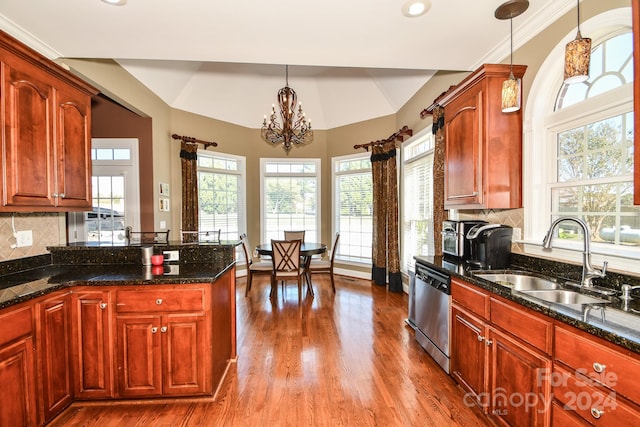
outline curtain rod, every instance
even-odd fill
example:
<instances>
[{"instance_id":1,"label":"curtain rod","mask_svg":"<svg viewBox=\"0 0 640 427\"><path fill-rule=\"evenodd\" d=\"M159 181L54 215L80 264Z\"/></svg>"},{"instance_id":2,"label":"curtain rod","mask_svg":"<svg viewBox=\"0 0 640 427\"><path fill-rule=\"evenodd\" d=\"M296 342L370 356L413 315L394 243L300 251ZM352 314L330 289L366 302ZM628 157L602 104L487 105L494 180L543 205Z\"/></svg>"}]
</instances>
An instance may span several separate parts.
<instances>
[{"instance_id":1,"label":"curtain rod","mask_svg":"<svg viewBox=\"0 0 640 427\"><path fill-rule=\"evenodd\" d=\"M403 143L405 136L412 136L412 130L405 125L399 130L389 137L383 140L374 141L364 144L360 144L354 145L354 149L365 148L366 151L368 151L368 147L377 145L381 145L398 140Z\"/></svg>"},{"instance_id":2,"label":"curtain rod","mask_svg":"<svg viewBox=\"0 0 640 427\"><path fill-rule=\"evenodd\" d=\"M184 142L199 143L203 144L205 149L206 149L210 146L216 147L218 146L217 142L200 140L193 137L186 136L182 136L175 134L171 134L172 138L176 140L180 140Z\"/></svg>"}]
</instances>

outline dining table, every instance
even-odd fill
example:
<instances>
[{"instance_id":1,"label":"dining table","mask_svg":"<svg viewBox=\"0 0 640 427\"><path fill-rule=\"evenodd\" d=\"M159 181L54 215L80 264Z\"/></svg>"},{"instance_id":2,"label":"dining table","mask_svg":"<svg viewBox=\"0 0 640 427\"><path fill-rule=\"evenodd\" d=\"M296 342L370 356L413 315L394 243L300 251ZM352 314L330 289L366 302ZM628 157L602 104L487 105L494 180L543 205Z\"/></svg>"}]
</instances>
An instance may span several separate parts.
<instances>
[{"instance_id":1,"label":"dining table","mask_svg":"<svg viewBox=\"0 0 640 427\"><path fill-rule=\"evenodd\" d=\"M305 271L304 270L306 280L309 285L311 284L310 264L312 256L325 253L327 249L326 244L313 242L302 242L300 250L300 256L302 259ZM271 243L262 243L256 246L256 252L261 256L272 256L273 252ZM312 287L310 285L309 287L313 293Z\"/></svg>"}]
</instances>

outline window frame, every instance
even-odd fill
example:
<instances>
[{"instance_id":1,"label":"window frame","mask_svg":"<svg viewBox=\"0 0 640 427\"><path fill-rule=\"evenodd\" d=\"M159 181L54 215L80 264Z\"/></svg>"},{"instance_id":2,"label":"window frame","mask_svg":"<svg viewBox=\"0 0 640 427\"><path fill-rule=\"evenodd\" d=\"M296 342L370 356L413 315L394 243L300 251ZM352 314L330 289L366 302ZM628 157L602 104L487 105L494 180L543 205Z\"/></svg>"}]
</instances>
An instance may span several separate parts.
<instances>
[{"instance_id":1,"label":"window frame","mask_svg":"<svg viewBox=\"0 0 640 427\"><path fill-rule=\"evenodd\" d=\"M551 253L542 249L542 240L551 222L551 206L550 183L556 181L557 164L555 160L556 136L558 131L582 125L633 111L633 91L630 83L554 112L555 101L562 82L562 72L565 44L575 37L575 28L551 50L537 73L528 96L524 119L523 156L524 233L523 248L525 254L540 257L551 257L557 260L582 263L583 242L561 242L556 240ZM607 11L588 20L581 25L583 33L592 36L594 47L615 36L631 30L631 7ZM607 261L612 269L640 273L637 253L608 245L591 243L592 262L597 265Z\"/></svg>"},{"instance_id":2,"label":"window frame","mask_svg":"<svg viewBox=\"0 0 640 427\"><path fill-rule=\"evenodd\" d=\"M433 135L431 123L427 127L415 135L410 139L404 142L401 151L400 187L402 202L400 208L399 235L401 236L400 249L401 273L409 274L409 265L404 265L408 255L405 252L405 242L404 224L406 211L404 193L407 182L405 175L405 166L412 163L431 160L431 171L433 174L433 165L435 154L435 135ZM419 144L430 138L430 148L423 152L408 159L406 153L412 145ZM431 184L431 194L427 197L431 197L431 210L430 225L432 232L434 229L434 219L433 186L434 182L432 177ZM417 255L429 256L435 254L434 239L433 232L427 239L428 247L434 252L430 254L414 254L410 257Z\"/></svg>"},{"instance_id":3,"label":"window frame","mask_svg":"<svg viewBox=\"0 0 640 427\"><path fill-rule=\"evenodd\" d=\"M313 176L316 180L316 212L315 225L318 240L321 240L321 220L322 214L321 205L322 189L321 158L260 158L260 230L261 242L268 242L266 225L265 208L265 177L272 176ZM315 166L315 173L283 173L271 174L266 172L266 165L269 163L313 163Z\"/></svg>"},{"instance_id":4,"label":"window frame","mask_svg":"<svg viewBox=\"0 0 640 427\"><path fill-rule=\"evenodd\" d=\"M342 230L337 226L340 222L340 213L338 195L336 191L337 187L337 180L339 176L344 176L349 174L349 172L338 172L337 167L340 162L345 161L361 159L370 159L371 155L369 152L361 152L353 154L331 157L331 165L332 177L331 182L332 210L333 214L332 229L332 235ZM341 256L339 252L336 254L336 258L342 265L361 266L371 267L373 262L372 259L372 251L367 259L363 257L361 261L358 261L350 257L344 256ZM357 172L353 170L353 173L362 173L366 169L359 169ZM372 173L372 169L370 167L367 172ZM373 236L373 228L371 231L371 236ZM341 234L341 242L344 238Z\"/></svg>"}]
</instances>

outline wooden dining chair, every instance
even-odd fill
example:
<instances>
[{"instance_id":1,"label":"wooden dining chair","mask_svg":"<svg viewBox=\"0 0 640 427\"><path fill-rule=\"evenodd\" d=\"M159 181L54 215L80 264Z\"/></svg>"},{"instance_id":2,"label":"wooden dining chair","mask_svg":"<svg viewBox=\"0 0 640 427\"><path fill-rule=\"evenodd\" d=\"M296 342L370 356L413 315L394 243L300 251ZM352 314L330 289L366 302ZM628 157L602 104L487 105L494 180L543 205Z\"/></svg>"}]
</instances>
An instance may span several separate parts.
<instances>
[{"instance_id":1,"label":"wooden dining chair","mask_svg":"<svg viewBox=\"0 0 640 427\"><path fill-rule=\"evenodd\" d=\"M302 286L302 281L305 271L301 264L300 257L301 240L297 239L293 240L271 240L273 266L270 298L277 296L277 285L278 281L282 281L284 291L284 283L288 280L294 279L297 280L299 296L301 296Z\"/></svg>"},{"instance_id":2,"label":"wooden dining chair","mask_svg":"<svg viewBox=\"0 0 640 427\"><path fill-rule=\"evenodd\" d=\"M284 234L284 240L294 240L299 239L303 244L305 240L305 232L304 230L298 231L286 231L285 229Z\"/></svg>"},{"instance_id":3,"label":"wooden dining chair","mask_svg":"<svg viewBox=\"0 0 640 427\"><path fill-rule=\"evenodd\" d=\"M267 274L271 275L273 270L273 263L270 261L255 261L253 257L253 253L247 237L246 233L242 233L240 237L247 264L247 283L245 293L245 298L251 289L253 276L255 274Z\"/></svg>"},{"instance_id":4,"label":"wooden dining chair","mask_svg":"<svg viewBox=\"0 0 640 427\"><path fill-rule=\"evenodd\" d=\"M334 263L340 236L340 232L336 232L335 239L332 248L332 252L328 259L312 259L309 266L311 277L315 274L330 274L331 283L334 294L336 291L334 277Z\"/></svg>"}]
</instances>

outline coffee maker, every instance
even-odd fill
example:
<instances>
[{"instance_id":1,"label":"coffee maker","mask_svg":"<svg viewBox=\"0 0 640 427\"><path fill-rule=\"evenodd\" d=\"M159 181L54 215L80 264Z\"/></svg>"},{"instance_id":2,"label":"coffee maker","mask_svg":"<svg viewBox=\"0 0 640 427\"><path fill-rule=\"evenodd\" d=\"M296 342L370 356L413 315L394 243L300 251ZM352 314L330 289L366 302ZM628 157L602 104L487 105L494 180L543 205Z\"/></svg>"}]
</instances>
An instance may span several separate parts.
<instances>
[{"instance_id":1,"label":"coffee maker","mask_svg":"<svg viewBox=\"0 0 640 427\"><path fill-rule=\"evenodd\" d=\"M470 244L470 257L467 262L471 268L478 269L496 269L507 268L510 264L511 247L513 230L510 226L498 224L480 224L471 228L468 232L466 236Z\"/></svg>"}]
</instances>

